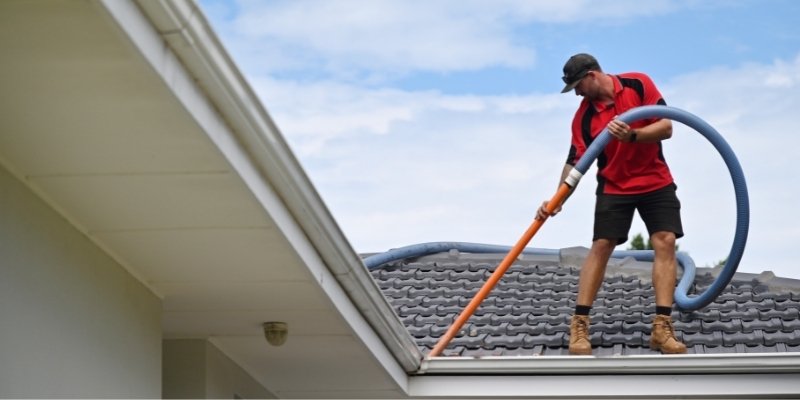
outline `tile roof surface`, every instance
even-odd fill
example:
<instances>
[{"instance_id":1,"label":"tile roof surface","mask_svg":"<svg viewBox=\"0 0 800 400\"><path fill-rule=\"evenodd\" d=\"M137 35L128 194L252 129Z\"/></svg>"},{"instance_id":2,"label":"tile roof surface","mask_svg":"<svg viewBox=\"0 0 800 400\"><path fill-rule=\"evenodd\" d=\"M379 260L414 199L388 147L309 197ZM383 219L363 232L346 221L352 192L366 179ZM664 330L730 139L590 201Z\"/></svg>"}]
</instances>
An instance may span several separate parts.
<instances>
[{"instance_id":1,"label":"tile roof surface","mask_svg":"<svg viewBox=\"0 0 800 400\"><path fill-rule=\"evenodd\" d=\"M570 318L575 306L580 262L588 250L584 248L562 249L560 256L524 256L516 261L442 354L446 356L501 356L566 355ZM800 352L800 280L779 278L766 271L761 274L738 273L715 301L702 309L690 312L673 311L676 336L687 344L689 354ZM371 270L372 275L422 352L427 355L502 260L504 254L471 254L452 250L448 252L387 263ZM650 326L655 310L654 294L650 279L651 264L628 259L611 259L602 286L593 305L590 331L594 355L618 355L659 354L649 348ZM712 283L718 270L698 267L692 294L700 293Z\"/></svg>"}]
</instances>

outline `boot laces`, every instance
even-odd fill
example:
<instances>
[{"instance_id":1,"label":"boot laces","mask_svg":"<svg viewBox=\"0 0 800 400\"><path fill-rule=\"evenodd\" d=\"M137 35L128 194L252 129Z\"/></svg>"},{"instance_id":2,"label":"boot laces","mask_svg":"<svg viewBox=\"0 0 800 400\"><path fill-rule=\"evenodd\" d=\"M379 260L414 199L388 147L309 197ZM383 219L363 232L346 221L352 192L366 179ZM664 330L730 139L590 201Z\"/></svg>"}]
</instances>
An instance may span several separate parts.
<instances>
[{"instance_id":1,"label":"boot laces","mask_svg":"<svg viewBox=\"0 0 800 400\"><path fill-rule=\"evenodd\" d=\"M588 337L588 321L582 318L577 318L575 324L575 331L577 338L584 338Z\"/></svg>"},{"instance_id":2,"label":"boot laces","mask_svg":"<svg viewBox=\"0 0 800 400\"><path fill-rule=\"evenodd\" d=\"M667 338L675 338L673 322L672 320L667 318L664 318L657 322L664 329L667 336Z\"/></svg>"}]
</instances>

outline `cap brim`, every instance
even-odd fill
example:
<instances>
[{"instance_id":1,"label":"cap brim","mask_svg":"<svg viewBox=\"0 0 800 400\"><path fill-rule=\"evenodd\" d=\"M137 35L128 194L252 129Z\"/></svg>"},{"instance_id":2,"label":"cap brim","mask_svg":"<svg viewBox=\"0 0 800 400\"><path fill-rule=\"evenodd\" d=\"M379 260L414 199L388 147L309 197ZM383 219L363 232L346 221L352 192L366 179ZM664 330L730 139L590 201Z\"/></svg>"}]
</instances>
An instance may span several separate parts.
<instances>
[{"instance_id":1,"label":"cap brim","mask_svg":"<svg viewBox=\"0 0 800 400\"><path fill-rule=\"evenodd\" d=\"M562 90L561 93L566 93L571 91L580 83L580 79L577 79L576 81L566 85Z\"/></svg>"}]
</instances>

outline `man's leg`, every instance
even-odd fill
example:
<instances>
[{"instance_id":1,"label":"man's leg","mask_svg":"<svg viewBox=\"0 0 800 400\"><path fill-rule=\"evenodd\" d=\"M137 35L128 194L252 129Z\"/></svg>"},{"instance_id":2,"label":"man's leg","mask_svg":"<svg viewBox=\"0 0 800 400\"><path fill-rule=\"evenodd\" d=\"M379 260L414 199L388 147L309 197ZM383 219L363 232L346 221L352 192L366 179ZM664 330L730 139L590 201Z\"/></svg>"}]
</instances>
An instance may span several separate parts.
<instances>
[{"instance_id":1,"label":"man's leg","mask_svg":"<svg viewBox=\"0 0 800 400\"><path fill-rule=\"evenodd\" d=\"M576 312L572 319L570 330L569 353L577 355L590 355L592 351L589 335L589 312L599 289L603 281L607 264L616 244L616 240L604 239L598 239L593 242L588 255L583 265L580 273Z\"/></svg>"},{"instance_id":2,"label":"man's leg","mask_svg":"<svg viewBox=\"0 0 800 400\"><path fill-rule=\"evenodd\" d=\"M610 257L616 245L616 241L602 238L594 241L580 272L578 297L577 298L577 304L582 305L591 306L603 281L607 264Z\"/></svg>"},{"instance_id":3,"label":"man's leg","mask_svg":"<svg viewBox=\"0 0 800 400\"><path fill-rule=\"evenodd\" d=\"M661 231L652 233L650 239L655 253L653 266L652 277L656 300L656 316L654 317L650 344L652 348L668 354L686 353L686 346L675 338L671 317L671 313L674 297L674 291L677 274L676 269L675 244L676 237L674 233L666 231Z\"/></svg>"},{"instance_id":4,"label":"man's leg","mask_svg":"<svg viewBox=\"0 0 800 400\"><path fill-rule=\"evenodd\" d=\"M651 243L655 252L653 265L652 278L657 306L666 307L673 307L675 282L677 275L676 268L675 243L676 239L674 233L665 231L660 231L652 234L650 238Z\"/></svg>"}]
</instances>

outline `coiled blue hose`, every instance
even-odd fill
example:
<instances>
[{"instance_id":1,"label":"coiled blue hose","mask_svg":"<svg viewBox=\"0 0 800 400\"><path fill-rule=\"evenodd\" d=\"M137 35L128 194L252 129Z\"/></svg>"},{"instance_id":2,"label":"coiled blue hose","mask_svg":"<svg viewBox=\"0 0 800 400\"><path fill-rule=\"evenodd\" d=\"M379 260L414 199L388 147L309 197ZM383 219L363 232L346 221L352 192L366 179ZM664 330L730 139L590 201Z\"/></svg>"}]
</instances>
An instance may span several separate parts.
<instances>
[{"instance_id":1,"label":"coiled blue hose","mask_svg":"<svg viewBox=\"0 0 800 400\"><path fill-rule=\"evenodd\" d=\"M657 105L634 108L622 114L617 118L628 124L638 120L653 118L665 118L685 124L704 136L716 149L722 157L728 168L733 183L736 201L737 217L734 237L729 255L721 272L708 289L698 296L688 297L688 291L694 280L694 274L688 275L684 270L684 275L675 290L675 302L682 310L696 310L709 304L720 294L729 283L737 269L745 248L749 227L749 199L743 171L733 151L725 140L714 128L698 117L686 111L672 107ZM611 136L605 128L594 140L574 168L582 175L586 172L611 139Z\"/></svg>"},{"instance_id":2,"label":"coiled blue hose","mask_svg":"<svg viewBox=\"0 0 800 400\"><path fill-rule=\"evenodd\" d=\"M721 272L708 288L702 294L690 297L688 292L695 278L696 268L692 259L686 253L678 252L676 258L683 271L683 275L676 288L674 297L677 307L686 311L697 310L711 303L727 286L735 273L745 248L749 227L749 200L744 175L738 160L729 145L717 131L697 116L677 108L665 106L642 106L623 113L618 118L628 124L638 120L652 118L664 118L680 122L694 129L705 137L717 150L727 165L734 187L737 210L737 219L734 238L729 255ZM499 253L508 252L512 247L458 242L433 242L409 246L374 255L364 259L365 266L371 269L391 261L407 258L447 251L454 249L465 252L480 253ZM566 182L574 188L611 139L611 136L605 128L593 141L568 177ZM612 257L632 257L640 261L653 261L654 251L614 251ZM530 248L522 252L528 254L557 255L559 250Z\"/></svg>"}]
</instances>

